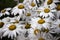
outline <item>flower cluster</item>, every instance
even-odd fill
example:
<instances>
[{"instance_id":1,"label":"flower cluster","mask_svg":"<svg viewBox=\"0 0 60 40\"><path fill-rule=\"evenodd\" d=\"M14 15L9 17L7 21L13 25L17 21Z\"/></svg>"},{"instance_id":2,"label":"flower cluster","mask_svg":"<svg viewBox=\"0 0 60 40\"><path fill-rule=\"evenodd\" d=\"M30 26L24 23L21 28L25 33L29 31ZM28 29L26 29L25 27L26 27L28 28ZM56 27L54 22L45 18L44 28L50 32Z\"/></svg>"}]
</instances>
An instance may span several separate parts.
<instances>
[{"instance_id":1,"label":"flower cluster","mask_svg":"<svg viewBox=\"0 0 60 40\"><path fill-rule=\"evenodd\" d=\"M13 39L18 40L60 40L60 36L57 36L58 35L60 34L60 4L56 5L55 3L59 0L24 0L23 3L20 3L15 6L16 7L10 8L6 8L2 10L1 9L0 16L0 38L7 36L9 36L7 37ZM55 34L56 36L52 36Z\"/></svg>"}]
</instances>

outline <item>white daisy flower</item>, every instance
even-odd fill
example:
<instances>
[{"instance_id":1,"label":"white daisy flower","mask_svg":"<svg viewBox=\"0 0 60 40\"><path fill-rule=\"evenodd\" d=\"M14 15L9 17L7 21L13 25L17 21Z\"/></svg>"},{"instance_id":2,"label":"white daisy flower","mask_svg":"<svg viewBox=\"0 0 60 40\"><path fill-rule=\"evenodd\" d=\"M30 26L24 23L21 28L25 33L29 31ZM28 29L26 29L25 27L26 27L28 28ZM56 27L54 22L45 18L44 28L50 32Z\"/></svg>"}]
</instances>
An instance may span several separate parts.
<instances>
[{"instance_id":1,"label":"white daisy flower","mask_svg":"<svg viewBox=\"0 0 60 40\"><path fill-rule=\"evenodd\" d=\"M54 40L53 36L48 34L46 34L42 32L40 35L37 36L39 36L38 39L39 40Z\"/></svg>"},{"instance_id":2,"label":"white daisy flower","mask_svg":"<svg viewBox=\"0 0 60 40\"><path fill-rule=\"evenodd\" d=\"M37 12L29 10L26 10L25 17L26 17L26 21L30 21L31 19L32 18L37 16Z\"/></svg>"},{"instance_id":3,"label":"white daisy flower","mask_svg":"<svg viewBox=\"0 0 60 40\"><path fill-rule=\"evenodd\" d=\"M60 16L60 4L58 4L56 8L57 12L56 11L57 17L58 19Z\"/></svg>"},{"instance_id":4,"label":"white daisy flower","mask_svg":"<svg viewBox=\"0 0 60 40\"><path fill-rule=\"evenodd\" d=\"M11 37L12 39L16 37L17 37L17 33L18 35L22 34L20 33L26 31L21 29L21 28L23 25L16 24L10 23L12 24L8 24L4 25L3 33L4 31L3 36L3 37L8 35L8 39L9 38Z\"/></svg>"},{"instance_id":5,"label":"white daisy flower","mask_svg":"<svg viewBox=\"0 0 60 40\"><path fill-rule=\"evenodd\" d=\"M56 33L54 32L50 31L54 29L49 28L51 29L46 28L48 29L43 28L45 29L41 29L42 33L40 34L43 34L46 38L46 40L50 39L48 40L54 40L54 38L52 34L50 33Z\"/></svg>"},{"instance_id":6,"label":"white daisy flower","mask_svg":"<svg viewBox=\"0 0 60 40\"><path fill-rule=\"evenodd\" d=\"M37 9L37 5L33 0L32 2L28 4L28 8L31 10L36 10Z\"/></svg>"},{"instance_id":7,"label":"white daisy flower","mask_svg":"<svg viewBox=\"0 0 60 40\"><path fill-rule=\"evenodd\" d=\"M19 14L21 17L25 12L25 5L22 3L20 3L12 9L12 14L11 12L12 16L14 13L14 15Z\"/></svg>"},{"instance_id":8,"label":"white daisy flower","mask_svg":"<svg viewBox=\"0 0 60 40\"><path fill-rule=\"evenodd\" d=\"M28 35L29 33L28 38L31 40L37 40L38 37L36 36L41 32L39 31L41 30L37 29L30 28L28 31Z\"/></svg>"},{"instance_id":9,"label":"white daisy flower","mask_svg":"<svg viewBox=\"0 0 60 40\"><path fill-rule=\"evenodd\" d=\"M41 7L40 10L41 10L40 17L41 15L44 19L45 16L45 18L50 17L54 17L55 15L53 14L57 11L47 7Z\"/></svg>"},{"instance_id":10,"label":"white daisy flower","mask_svg":"<svg viewBox=\"0 0 60 40\"><path fill-rule=\"evenodd\" d=\"M11 13L7 12L12 9L10 8L6 8L2 10L1 9L1 14L0 12L1 16L6 14L9 15Z\"/></svg>"},{"instance_id":11,"label":"white daisy flower","mask_svg":"<svg viewBox=\"0 0 60 40\"><path fill-rule=\"evenodd\" d=\"M25 25L26 32L25 37L29 39L31 38L32 39L36 37L36 35L41 31L38 29L34 29L30 26L32 25L28 23L26 24Z\"/></svg>"},{"instance_id":12,"label":"white daisy flower","mask_svg":"<svg viewBox=\"0 0 60 40\"><path fill-rule=\"evenodd\" d=\"M55 25L55 26L50 27L54 29L53 31L58 34L60 33L60 19L58 19L52 24Z\"/></svg>"},{"instance_id":13,"label":"white daisy flower","mask_svg":"<svg viewBox=\"0 0 60 40\"><path fill-rule=\"evenodd\" d=\"M32 17L30 23L32 28L42 29L41 28L43 27L47 29L48 28L50 28L50 26L49 22L51 22L50 19L44 19L37 17L33 18Z\"/></svg>"},{"instance_id":14,"label":"white daisy flower","mask_svg":"<svg viewBox=\"0 0 60 40\"><path fill-rule=\"evenodd\" d=\"M54 0L45 0L44 5L45 6L50 6L51 9L52 7L52 9L56 7L56 3L55 5Z\"/></svg>"},{"instance_id":15,"label":"white daisy flower","mask_svg":"<svg viewBox=\"0 0 60 40\"><path fill-rule=\"evenodd\" d=\"M2 34L3 32L2 31L5 24L4 21L3 23L1 19L0 21L0 38L2 38Z\"/></svg>"}]
</instances>

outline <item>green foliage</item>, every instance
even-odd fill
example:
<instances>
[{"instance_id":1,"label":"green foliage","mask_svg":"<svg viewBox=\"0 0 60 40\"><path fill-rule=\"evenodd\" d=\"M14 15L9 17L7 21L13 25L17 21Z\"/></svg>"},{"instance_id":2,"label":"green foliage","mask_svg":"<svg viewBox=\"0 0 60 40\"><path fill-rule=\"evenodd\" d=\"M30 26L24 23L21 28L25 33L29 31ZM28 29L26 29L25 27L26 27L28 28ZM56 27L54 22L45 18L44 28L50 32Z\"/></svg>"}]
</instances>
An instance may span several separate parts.
<instances>
[{"instance_id":1,"label":"green foliage","mask_svg":"<svg viewBox=\"0 0 60 40\"><path fill-rule=\"evenodd\" d=\"M21 3L25 0L19 0L20 4Z\"/></svg>"},{"instance_id":2,"label":"green foliage","mask_svg":"<svg viewBox=\"0 0 60 40\"><path fill-rule=\"evenodd\" d=\"M13 7L18 3L13 0L0 0L0 10L8 7Z\"/></svg>"}]
</instances>

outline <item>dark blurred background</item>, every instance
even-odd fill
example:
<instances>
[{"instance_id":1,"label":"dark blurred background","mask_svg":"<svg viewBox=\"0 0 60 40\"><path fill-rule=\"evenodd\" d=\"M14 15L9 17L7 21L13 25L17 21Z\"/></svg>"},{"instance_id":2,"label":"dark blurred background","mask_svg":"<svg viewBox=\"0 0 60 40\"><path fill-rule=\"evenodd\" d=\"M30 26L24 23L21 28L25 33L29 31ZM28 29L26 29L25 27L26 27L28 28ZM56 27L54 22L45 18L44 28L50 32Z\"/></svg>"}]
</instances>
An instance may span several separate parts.
<instances>
[{"instance_id":1,"label":"dark blurred background","mask_svg":"<svg viewBox=\"0 0 60 40\"><path fill-rule=\"evenodd\" d=\"M23 2L23 0L0 0L0 11L5 8L12 7L13 7L20 2Z\"/></svg>"}]
</instances>

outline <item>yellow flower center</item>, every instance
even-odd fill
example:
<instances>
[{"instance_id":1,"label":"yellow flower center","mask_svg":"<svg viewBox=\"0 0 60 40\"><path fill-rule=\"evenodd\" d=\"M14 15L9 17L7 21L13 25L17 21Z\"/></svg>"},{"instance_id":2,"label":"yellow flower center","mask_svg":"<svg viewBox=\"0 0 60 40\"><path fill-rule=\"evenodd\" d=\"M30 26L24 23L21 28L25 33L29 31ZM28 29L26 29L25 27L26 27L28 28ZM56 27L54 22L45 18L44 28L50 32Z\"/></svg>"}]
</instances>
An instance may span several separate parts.
<instances>
[{"instance_id":1,"label":"yellow flower center","mask_svg":"<svg viewBox=\"0 0 60 40\"><path fill-rule=\"evenodd\" d=\"M53 0L48 0L47 3L47 5L49 5L53 3Z\"/></svg>"},{"instance_id":2,"label":"yellow flower center","mask_svg":"<svg viewBox=\"0 0 60 40\"><path fill-rule=\"evenodd\" d=\"M24 4L23 6L22 4L18 6L19 9L23 9L24 8Z\"/></svg>"},{"instance_id":3,"label":"yellow flower center","mask_svg":"<svg viewBox=\"0 0 60 40\"><path fill-rule=\"evenodd\" d=\"M48 27L47 29L45 29L42 31L48 33L49 31Z\"/></svg>"},{"instance_id":4,"label":"yellow flower center","mask_svg":"<svg viewBox=\"0 0 60 40\"><path fill-rule=\"evenodd\" d=\"M33 1L31 4L32 7L36 6L36 5Z\"/></svg>"},{"instance_id":5,"label":"yellow flower center","mask_svg":"<svg viewBox=\"0 0 60 40\"><path fill-rule=\"evenodd\" d=\"M37 23L41 24L45 23L45 20L41 19L37 21L39 22Z\"/></svg>"},{"instance_id":6,"label":"yellow flower center","mask_svg":"<svg viewBox=\"0 0 60 40\"><path fill-rule=\"evenodd\" d=\"M31 24L26 23L28 24L25 25L26 30L27 29L31 28Z\"/></svg>"},{"instance_id":7,"label":"yellow flower center","mask_svg":"<svg viewBox=\"0 0 60 40\"><path fill-rule=\"evenodd\" d=\"M7 12L6 11L5 9L0 11L3 13Z\"/></svg>"},{"instance_id":8,"label":"yellow flower center","mask_svg":"<svg viewBox=\"0 0 60 40\"><path fill-rule=\"evenodd\" d=\"M59 11L60 11L60 5L57 5L56 10Z\"/></svg>"},{"instance_id":9,"label":"yellow flower center","mask_svg":"<svg viewBox=\"0 0 60 40\"><path fill-rule=\"evenodd\" d=\"M31 16L31 13L27 13L26 16Z\"/></svg>"},{"instance_id":10,"label":"yellow flower center","mask_svg":"<svg viewBox=\"0 0 60 40\"><path fill-rule=\"evenodd\" d=\"M9 30L15 30L16 29L16 25L10 25L9 28Z\"/></svg>"},{"instance_id":11,"label":"yellow flower center","mask_svg":"<svg viewBox=\"0 0 60 40\"><path fill-rule=\"evenodd\" d=\"M41 12L41 11L37 11L39 15Z\"/></svg>"},{"instance_id":12,"label":"yellow flower center","mask_svg":"<svg viewBox=\"0 0 60 40\"><path fill-rule=\"evenodd\" d=\"M60 29L60 25L59 23L59 27Z\"/></svg>"},{"instance_id":13,"label":"yellow flower center","mask_svg":"<svg viewBox=\"0 0 60 40\"><path fill-rule=\"evenodd\" d=\"M2 28L4 24L3 22L0 22L0 28Z\"/></svg>"},{"instance_id":14,"label":"yellow flower center","mask_svg":"<svg viewBox=\"0 0 60 40\"><path fill-rule=\"evenodd\" d=\"M37 40L45 40L45 39L41 37Z\"/></svg>"},{"instance_id":15,"label":"yellow flower center","mask_svg":"<svg viewBox=\"0 0 60 40\"><path fill-rule=\"evenodd\" d=\"M45 9L44 10L45 13L49 13L50 11L51 10L47 8Z\"/></svg>"},{"instance_id":16,"label":"yellow flower center","mask_svg":"<svg viewBox=\"0 0 60 40\"><path fill-rule=\"evenodd\" d=\"M39 29L35 29L34 32L35 36L36 35L41 32Z\"/></svg>"}]
</instances>

